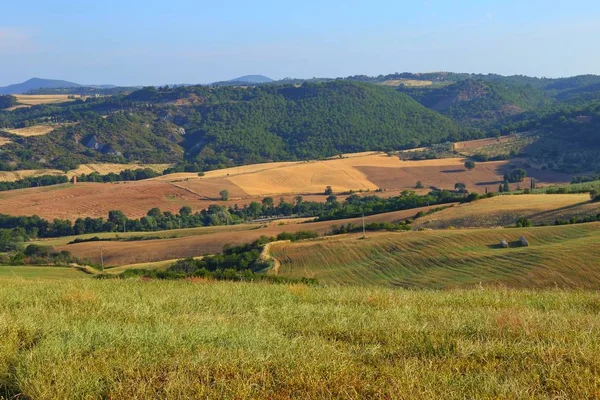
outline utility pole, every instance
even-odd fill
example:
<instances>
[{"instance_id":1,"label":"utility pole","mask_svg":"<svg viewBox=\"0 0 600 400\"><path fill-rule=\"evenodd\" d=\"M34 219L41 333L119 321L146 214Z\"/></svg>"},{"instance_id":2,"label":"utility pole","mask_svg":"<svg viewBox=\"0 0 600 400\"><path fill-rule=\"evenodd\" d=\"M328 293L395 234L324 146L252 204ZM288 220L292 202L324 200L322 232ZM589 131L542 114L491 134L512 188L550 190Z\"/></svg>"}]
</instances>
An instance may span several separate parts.
<instances>
[{"instance_id":1,"label":"utility pole","mask_svg":"<svg viewBox=\"0 0 600 400\"><path fill-rule=\"evenodd\" d=\"M99 248L100 249L100 253L101 263L102 273L104 273L104 269L103 254L103 249L101 245Z\"/></svg>"},{"instance_id":2,"label":"utility pole","mask_svg":"<svg viewBox=\"0 0 600 400\"><path fill-rule=\"evenodd\" d=\"M365 223L364 212L362 215L363 234L363 239L366 239L366 234Z\"/></svg>"}]
</instances>

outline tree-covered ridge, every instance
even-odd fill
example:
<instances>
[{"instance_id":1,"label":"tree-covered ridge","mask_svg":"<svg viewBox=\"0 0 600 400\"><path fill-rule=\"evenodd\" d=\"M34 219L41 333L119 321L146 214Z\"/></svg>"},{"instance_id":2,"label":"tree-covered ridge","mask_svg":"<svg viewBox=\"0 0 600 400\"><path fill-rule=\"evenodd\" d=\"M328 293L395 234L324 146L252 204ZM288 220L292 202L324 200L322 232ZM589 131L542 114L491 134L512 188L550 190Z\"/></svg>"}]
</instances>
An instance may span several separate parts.
<instances>
[{"instance_id":1,"label":"tree-covered ridge","mask_svg":"<svg viewBox=\"0 0 600 400\"><path fill-rule=\"evenodd\" d=\"M441 73L415 74L404 73L375 77L356 76L337 80L317 80L295 84L274 83L254 86L202 86L150 87L132 92L97 98L77 99L68 103L44 105L0 112L0 135L11 140L0 149L0 170L53 168L70 169L81 163L100 162L177 163L171 171L198 171L266 161L316 159L346 152L398 149L519 132L533 132L539 139L520 156L534 155L536 162L549 168L578 173L597 171L597 115L595 106L600 100L600 77L592 75L555 79L512 76ZM1 130L48 124L67 124L44 136L24 138ZM377 84L392 79L428 80L435 83L427 87L400 87L396 89Z\"/></svg>"},{"instance_id":2,"label":"tree-covered ridge","mask_svg":"<svg viewBox=\"0 0 600 400\"><path fill-rule=\"evenodd\" d=\"M321 84L305 84L300 87L288 86L279 87L269 86L246 90L247 97L242 101L225 103L199 109L202 118L195 127L188 130L193 138L190 142L189 153L194 156L207 146L218 152L224 152L237 162L249 162L257 159L280 160L318 158L345 152L396 149L433 143L459 137L458 129L452 121L424 108L408 97L391 89L362 84L337 81Z\"/></svg>"},{"instance_id":3,"label":"tree-covered ridge","mask_svg":"<svg viewBox=\"0 0 600 400\"><path fill-rule=\"evenodd\" d=\"M205 87L145 88L132 94L100 99L77 100L67 105L33 107L29 110L0 114L0 127L18 127L46 122L72 123L45 136L24 138L11 136L12 143L4 147L0 155L0 168L5 169L41 168L45 167L72 168L75 164L94 161L109 162L178 162L185 158L205 170L229 165L274 160L314 159L346 152L396 149L465 138L451 120L422 106L408 96L389 88L352 82L335 81L321 84L266 86L247 88L233 87L213 88Z\"/></svg>"},{"instance_id":4,"label":"tree-covered ridge","mask_svg":"<svg viewBox=\"0 0 600 400\"><path fill-rule=\"evenodd\" d=\"M437 111L468 127L489 128L504 122L509 118L525 111L537 109L550 102L548 95L530 85L513 85L471 80L465 80L443 87L427 87L413 88L400 86L399 90L405 92L426 107Z\"/></svg>"}]
</instances>

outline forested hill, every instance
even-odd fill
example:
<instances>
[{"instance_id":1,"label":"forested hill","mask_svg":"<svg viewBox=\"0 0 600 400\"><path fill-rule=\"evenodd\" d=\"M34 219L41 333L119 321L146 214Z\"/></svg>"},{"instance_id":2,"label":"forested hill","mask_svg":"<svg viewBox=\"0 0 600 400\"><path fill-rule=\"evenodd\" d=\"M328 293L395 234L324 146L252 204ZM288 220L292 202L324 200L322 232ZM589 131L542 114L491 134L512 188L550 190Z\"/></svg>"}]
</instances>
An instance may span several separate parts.
<instances>
[{"instance_id":1,"label":"forested hill","mask_svg":"<svg viewBox=\"0 0 600 400\"><path fill-rule=\"evenodd\" d=\"M0 112L0 127L11 128L50 122L70 124L44 136L24 138L5 134L14 142L3 146L0 152L0 167L4 169L16 168L71 167L73 162L105 161L176 162L185 159L206 169L236 164L272 160L311 159L335 155L344 152L397 149L466 138L452 120L424 107L410 97L391 88L353 82L333 81L317 84L272 86L211 88L200 86L155 89L147 88L131 94L16 110L12 112Z\"/></svg>"},{"instance_id":2,"label":"forested hill","mask_svg":"<svg viewBox=\"0 0 600 400\"><path fill-rule=\"evenodd\" d=\"M272 86L250 89L243 100L238 102L225 102L212 106L200 108L201 120L190 125L186 147L192 156L199 152L202 160L207 147L226 154L238 161L253 161L247 159L258 157L264 159L309 159L329 156L344 152L354 152L368 150L389 150L439 142L459 137L459 131L451 120L425 108L409 97L388 88L362 84L335 81L322 84L305 84L300 87L288 86Z\"/></svg>"},{"instance_id":3,"label":"forested hill","mask_svg":"<svg viewBox=\"0 0 600 400\"><path fill-rule=\"evenodd\" d=\"M425 106L450 117L464 125L483 129L502 124L509 118L527 111L535 110L550 103L550 98L547 94L531 85L520 85L472 80L463 80L456 83L436 88L424 87L410 87L400 86L399 90L411 96Z\"/></svg>"}]
</instances>

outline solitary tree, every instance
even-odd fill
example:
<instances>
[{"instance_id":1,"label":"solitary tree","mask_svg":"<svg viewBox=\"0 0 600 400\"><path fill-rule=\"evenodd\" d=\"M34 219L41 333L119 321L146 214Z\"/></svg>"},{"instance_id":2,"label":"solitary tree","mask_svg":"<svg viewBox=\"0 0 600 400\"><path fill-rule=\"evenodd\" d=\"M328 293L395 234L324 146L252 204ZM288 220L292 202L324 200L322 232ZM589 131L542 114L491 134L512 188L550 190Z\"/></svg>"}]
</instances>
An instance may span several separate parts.
<instances>
[{"instance_id":1,"label":"solitary tree","mask_svg":"<svg viewBox=\"0 0 600 400\"><path fill-rule=\"evenodd\" d=\"M503 192L507 192L506 193L510 192L510 186L508 181L505 181L503 185Z\"/></svg>"},{"instance_id":2,"label":"solitary tree","mask_svg":"<svg viewBox=\"0 0 600 400\"><path fill-rule=\"evenodd\" d=\"M221 200L226 201L228 201L230 197L229 196L229 192L226 190L222 190L220 193Z\"/></svg>"},{"instance_id":3,"label":"solitary tree","mask_svg":"<svg viewBox=\"0 0 600 400\"><path fill-rule=\"evenodd\" d=\"M468 160L470 161L466 161L464 165L468 170L471 170L475 168L476 167L476 163L474 161Z\"/></svg>"},{"instance_id":4,"label":"solitary tree","mask_svg":"<svg viewBox=\"0 0 600 400\"><path fill-rule=\"evenodd\" d=\"M420 181L417 181L416 186L417 189L420 189L424 187L422 181L418 180Z\"/></svg>"},{"instance_id":5,"label":"solitary tree","mask_svg":"<svg viewBox=\"0 0 600 400\"><path fill-rule=\"evenodd\" d=\"M455 190L457 190L461 192L465 192L467 187L466 184L458 182L458 183L455 184Z\"/></svg>"},{"instance_id":6,"label":"solitary tree","mask_svg":"<svg viewBox=\"0 0 600 400\"><path fill-rule=\"evenodd\" d=\"M331 195L333 194L333 190L331 186L327 186L324 193L326 195Z\"/></svg>"}]
</instances>

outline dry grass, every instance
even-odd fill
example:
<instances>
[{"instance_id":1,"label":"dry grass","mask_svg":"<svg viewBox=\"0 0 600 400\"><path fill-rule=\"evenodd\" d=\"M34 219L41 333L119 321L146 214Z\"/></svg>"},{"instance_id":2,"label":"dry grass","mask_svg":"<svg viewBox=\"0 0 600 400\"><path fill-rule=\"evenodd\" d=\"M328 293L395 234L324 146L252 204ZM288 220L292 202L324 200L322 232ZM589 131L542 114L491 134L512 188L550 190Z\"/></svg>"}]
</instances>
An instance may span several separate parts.
<instances>
[{"instance_id":1,"label":"dry grass","mask_svg":"<svg viewBox=\"0 0 600 400\"><path fill-rule=\"evenodd\" d=\"M106 269L105 272L110 275L117 275L122 273L127 270L134 269L157 270L165 270L181 259L173 259L171 260L167 260L155 262L134 264L125 265ZM194 257L197 259L201 259L203 257Z\"/></svg>"},{"instance_id":2,"label":"dry grass","mask_svg":"<svg viewBox=\"0 0 600 400\"><path fill-rule=\"evenodd\" d=\"M573 217L580 217L600 214L600 203L590 203L588 194L566 194L564 195L514 195L498 196L460 205L425 217L415 221L415 227L422 227L434 229L443 229L451 227L490 227L514 225L519 217L526 217L536 224L552 224L558 219L569 220Z\"/></svg>"},{"instance_id":3,"label":"dry grass","mask_svg":"<svg viewBox=\"0 0 600 400\"><path fill-rule=\"evenodd\" d=\"M383 285L413 288L448 288L486 286L506 286L520 288L549 288L554 287L600 289L600 248L597 244L600 239L600 223L567 226L501 230L496 229L431 231L394 233L370 233L364 241L360 235L350 235L318 240L272 246L272 255L280 262L279 274L284 276L313 278L327 284ZM522 234L530 243L529 247L512 246L508 249L500 248L499 243L504 239L514 244Z\"/></svg>"},{"instance_id":4,"label":"dry grass","mask_svg":"<svg viewBox=\"0 0 600 400\"><path fill-rule=\"evenodd\" d=\"M6 138L0 136L0 146L2 146L8 144L12 142L10 139Z\"/></svg>"},{"instance_id":5,"label":"dry grass","mask_svg":"<svg viewBox=\"0 0 600 400\"><path fill-rule=\"evenodd\" d=\"M46 135L61 126L59 125L35 125L37 126L32 126L24 128L16 129L5 129L6 132L19 136L26 137Z\"/></svg>"},{"instance_id":6,"label":"dry grass","mask_svg":"<svg viewBox=\"0 0 600 400\"><path fill-rule=\"evenodd\" d=\"M76 169L70 171L66 174L69 178L76 175L89 174L93 172L97 172L103 175L110 173L118 173L128 169L138 169L149 168L161 173L172 164L142 164L138 163L126 164L102 163L97 163L95 164L82 164ZM35 177L45 175L55 175L53 176L65 175L64 171L51 169L40 169L37 170L0 171L0 182L10 182L23 179L29 177Z\"/></svg>"},{"instance_id":7,"label":"dry grass","mask_svg":"<svg viewBox=\"0 0 600 400\"><path fill-rule=\"evenodd\" d=\"M70 95L15 95L17 101L23 105L34 106L32 105L50 104L54 104L74 101L76 99L69 99L68 96Z\"/></svg>"},{"instance_id":8,"label":"dry grass","mask_svg":"<svg viewBox=\"0 0 600 400\"><path fill-rule=\"evenodd\" d=\"M99 398L114 399L134 398L337 399L342 398L405 399L596 398L600 395L600 343L600 297L597 292L484 290L439 292L433 291L409 291L375 288L332 288L278 285L193 282L97 281L28 281L11 278L3 279L0 297L0 395L10 398L61 399Z\"/></svg>"},{"instance_id":9,"label":"dry grass","mask_svg":"<svg viewBox=\"0 0 600 400\"><path fill-rule=\"evenodd\" d=\"M129 169L131 170L148 168L160 173L171 166L171 164L146 164L136 163L126 164L104 163L97 163L93 164L86 164L80 165L77 169L69 171L67 175L71 177L75 175L88 174L95 172L104 175L111 173L119 173L125 170Z\"/></svg>"},{"instance_id":10,"label":"dry grass","mask_svg":"<svg viewBox=\"0 0 600 400\"><path fill-rule=\"evenodd\" d=\"M396 87L398 86L419 87L423 87L430 86L434 83L432 81L422 80L421 80L399 79L401 80L389 80L385 81L382 83L383 85Z\"/></svg>"}]
</instances>

